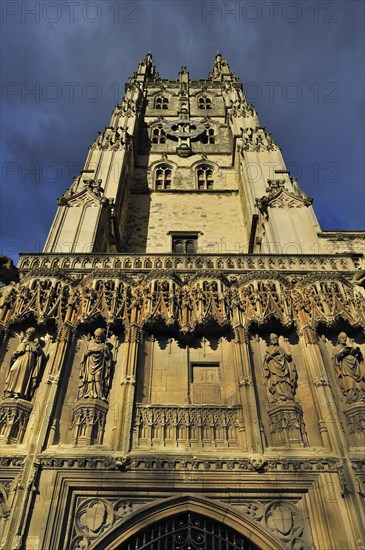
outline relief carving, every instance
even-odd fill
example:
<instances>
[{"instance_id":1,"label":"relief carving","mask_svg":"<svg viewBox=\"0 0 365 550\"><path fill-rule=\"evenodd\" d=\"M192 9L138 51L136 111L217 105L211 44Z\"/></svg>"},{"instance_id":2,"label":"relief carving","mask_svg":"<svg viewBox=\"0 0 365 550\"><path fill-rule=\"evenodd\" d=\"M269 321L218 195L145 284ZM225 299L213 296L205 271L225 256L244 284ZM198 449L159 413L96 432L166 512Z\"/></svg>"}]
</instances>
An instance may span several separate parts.
<instances>
[{"instance_id":1,"label":"relief carving","mask_svg":"<svg viewBox=\"0 0 365 550\"><path fill-rule=\"evenodd\" d=\"M79 509L76 515L76 521L79 528L86 536L95 537L99 535L100 533L111 525L112 517L112 513L106 503L101 499L92 499L85 502Z\"/></svg>"},{"instance_id":2,"label":"relief carving","mask_svg":"<svg viewBox=\"0 0 365 550\"><path fill-rule=\"evenodd\" d=\"M122 500L99 498L93 498L83 499L77 508L73 527L73 537L70 548L73 550L85 550L91 546L93 542L116 522L122 519L135 508L130 501L123 499Z\"/></svg>"},{"instance_id":3,"label":"relief carving","mask_svg":"<svg viewBox=\"0 0 365 550\"><path fill-rule=\"evenodd\" d=\"M298 512L294 505L288 504L281 501L273 501L266 509L265 518L264 518L267 528L274 533L285 543L292 549L298 550L302 550L306 547L303 538L304 527Z\"/></svg>"},{"instance_id":4,"label":"relief carving","mask_svg":"<svg viewBox=\"0 0 365 550\"><path fill-rule=\"evenodd\" d=\"M303 550L309 547L306 540L303 521L300 511L293 503L280 500L276 500L268 503L253 500L251 501L244 501L238 504L239 509L245 514L255 521L259 523L278 538L285 547L291 550Z\"/></svg>"}]
</instances>

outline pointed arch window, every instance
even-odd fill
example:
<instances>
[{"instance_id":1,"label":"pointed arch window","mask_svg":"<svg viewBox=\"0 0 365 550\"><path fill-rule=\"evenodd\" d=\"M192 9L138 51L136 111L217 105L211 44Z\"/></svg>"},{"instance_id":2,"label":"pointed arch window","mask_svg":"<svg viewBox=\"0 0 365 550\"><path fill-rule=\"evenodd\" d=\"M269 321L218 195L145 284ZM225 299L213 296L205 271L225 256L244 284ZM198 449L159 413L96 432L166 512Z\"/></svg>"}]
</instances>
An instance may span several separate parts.
<instances>
[{"instance_id":1,"label":"pointed arch window","mask_svg":"<svg viewBox=\"0 0 365 550\"><path fill-rule=\"evenodd\" d=\"M168 109L168 106L169 102L167 97L159 96L158 95L155 99L155 104L154 102L155 109L164 110Z\"/></svg>"},{"instance_id":2,"label":"pointed arch window","mask_svg":"<svg viewBox=\"0 0 365 550\"><path fill-rule=\"evenodd\" d=\"M155 172L155 190L161 190L170 189L172 180L172 170L170 166L166 164L161 164L156 167Z\"/></svg>"},{"instance_id":3,"label":"pointed arch window","mask_svg":"<svg viewBox=\"0 0 365 550\"><path fill-rule=\"evenodd\" d=\"M198 108L202 110L211 110L212 106L212 102L210 98L206 96L200 96L198 99Z\"/></svg>"},{"instance_id":4,"label":"pointed arch window","mask_svg":"<svg viewBox=\"0 0 365 550\"><path fill-rule=\"evenodd\" d=\"M166 134L163 128L163 124L158 124L158 125L152 128L151 135L151 142L157 144L164 144L166 141Z\"/></svg>"},{"instance_id":5,"label":"pointed arch window","mask_svg":"<svg viewBox=\"0 0 365 550\"><path fill-rule=\"evenodd\" d=\"M201 143L206 144L214 144L215 142L215 132L213 128L211 126L207 125L205 127L206 129L204 133L201 137Z\"/></svg>"},{"instance_id":6,"label":"pointed arch window","mask_svg":"<svg viewBox=\"0 0 365 550\"><path fill-rule=\"evenodd\" d=\"M213 179L213 170L211 166L204 164L197 166L197 186L199 190L209 190L213 189L214 180Z\"/></svg>"}]
</instances>

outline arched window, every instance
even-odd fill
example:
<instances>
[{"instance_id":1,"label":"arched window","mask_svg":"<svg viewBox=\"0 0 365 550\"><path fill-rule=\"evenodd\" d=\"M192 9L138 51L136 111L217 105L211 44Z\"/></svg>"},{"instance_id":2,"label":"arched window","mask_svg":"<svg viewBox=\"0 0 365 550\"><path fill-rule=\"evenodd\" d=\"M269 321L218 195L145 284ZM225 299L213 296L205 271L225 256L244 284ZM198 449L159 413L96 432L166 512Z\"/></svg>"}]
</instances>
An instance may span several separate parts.
<instances>
[{"instance_id":1,"label":"arched window","mask_svg":"<svg viewBox=\"0 0 365 550\"><path fill-rule=\"evenodd\" d=\"M170 166L166 164L161 164L156 167L155 172L155 189L158 190L171 189L172 174L172 170Z\"/></svg>"},{"instance_id":2,"label":"arched window","mask_svg":"<svg viewBox=\"0 0 365 550\"><path fill-rule=\"evenodd\" d=\"M198 189L203 190L208 190L213 188L213 172L212 167L208 165L202 164L197 167L197 185Z\"/></svg>"},{"instance_id":3,"label":"arched window","mask_svg":"<svg viewBox=\"0 0 365 550\"><path fill-rule=\"evenodd\" d=\"M205 96L200 96L198 99L198 108L204 110L210 110L212 107L212 103L210 98Z\"/></svg>"},{"instance_id":4,"label":"arched window","mask_svg":"<svg viewBox=\"0 0 365 550\"><path fill-rule=\"evenodd\" d=\"M153 128L151 132L151 142L157 144L162 144L166 142L166 134L164 130L163 129L163 124L159 124Z\"/></svg>"},{"instance_id":5,"label":"arched window","mask_svg":"<svg viewBox=\"0 0 365 550\"><path fill-rule=\"evenodd\" d=\"M168 98L161 96L157 96L155 99L155 105L154 103L155 109L168 109Z\"/></svg>"},{"instance_id":6,"label":"arched window","mask_svg":"<svg viewBox=\"0 0 365 550\"><path fill-rule=\"evenodd\" d=\"M208 125L205 126L206 129L204 133L201 137L201 143L206 144L214 144L215 142L215 132L213 128Z\"/></svg>"}]
</instances>

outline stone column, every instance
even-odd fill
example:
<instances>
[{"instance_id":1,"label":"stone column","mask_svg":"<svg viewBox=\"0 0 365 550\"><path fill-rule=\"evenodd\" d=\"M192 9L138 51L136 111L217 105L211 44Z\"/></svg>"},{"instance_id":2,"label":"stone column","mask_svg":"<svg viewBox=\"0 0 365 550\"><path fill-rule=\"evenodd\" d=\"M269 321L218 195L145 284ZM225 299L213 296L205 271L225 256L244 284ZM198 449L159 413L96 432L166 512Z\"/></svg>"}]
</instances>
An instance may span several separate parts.
<instances>
[{"instance_id":1,"label":"stone column","mask_svg":"<svg viewBox=\"0 0 365 550\"><path fill-rule=\"evenodd\" d=\"M119 402L119 427L114 445L124 454L128 453L130 449L132 438L133 406L135 397L136 375L139 347L141 339L141 331L138 323L132 323L127 332L126 337L126 341L124 345L121 373L121 390Z\"/></svg>"},{"instance_id":2,"label":"stone column","mask_svg":"<svg viewBox=\"0 0 365 550\"><path fill-rule=\"evenodd\" d=\"M29 406L34 408L30 415L28 429L25 435L24 445L28 452L24 469L18 484L10 518L8 535L5 548L22 549L27 525L27 518L37 491L39 472L39 463L36 457L44 448L51 425L53 413L56 405L59 391L59 380L65 363L65 359L72 339L72 325L67 322L58 329L58 344L53 355L46 367L42 382L37 391L36 401Z\"/></svg>"},{"instance_id":3,"label":"stone column","mask_svg":"<svg viewBox=\"0 0 365 550\"><path fill-rule=\"evenodd\" d=\"M316 389L314 400L319 423L319 428L324 446L329 450L336 450L343 449L346 445L343 430L331 389L319 347L317 341L317 336L314 330L310 327L308 323L304 324L301 316L298 317L301 322L299 334L303 355L306 359L306 368L309 378L312 379L312 387Z\"/></svg>"},{"instance_id":4,"label":"stone column","mask_svg":"<svg viewBox=\"0 0 365 550\"><path fill-rule=\"evenodd\" d=\"M263 432L263 428L257 403L257 399L253 382L251 370L251 364L246 332L242 325L237 325L234 328L236 338L235 345L238 369L240 394L243 411L245 426L247 449L250 452L263 454L265 445L265 437Z\"/></svg>"}]
</instances>

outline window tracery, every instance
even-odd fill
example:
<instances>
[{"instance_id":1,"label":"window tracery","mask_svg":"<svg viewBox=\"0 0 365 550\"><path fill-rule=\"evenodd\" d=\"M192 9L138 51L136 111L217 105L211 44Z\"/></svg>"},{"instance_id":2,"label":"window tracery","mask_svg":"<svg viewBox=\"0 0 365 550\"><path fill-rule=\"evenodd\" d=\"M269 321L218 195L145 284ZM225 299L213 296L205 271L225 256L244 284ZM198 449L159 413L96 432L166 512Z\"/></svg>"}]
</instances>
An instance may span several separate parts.
<instances>
[{"instance_id":1,"label":"window tracery","mask_svg":"<svg viewBox=\"0 0 365 550\"><path fill-rule=\"evenodd\" d=\"M197 175L197 186L199 190L209 190L213 189L213 182L214 184L213 175L213 170L211 166L204 164L198 166L196 171Z\"/></svg>"},{"instance_id":2,"label":"window tracery","mask_svg":"<svg viewBox=\"0 0 365 550\"><path fill-rule=\"evenodd\" d=\"M172 170L170 166L166 164L161 164L156 167L155 172L155 190L162 190L171 189L172 175Z\"/></svg>"},{"instance_id":3,"label":"window tracery","mask_svg":"<svg viewBox=\"0 0 365 550\"><path fill-rule=\"evenodd\" d=\"M155 109L164 110L168 109L168 107L169 101L167 97L162 96L158 96L155 98L154 105Z\"/></svg>"},{"instance_id":4,"label":"window tracery","mask_svg":"<svg viewBox=\"0 0 365 550\"><path fill-rule=\"evenodd\" d=\"M163 124L159 124L151 129L151 142L157 144L164 144L166 141L166 133L163 128Z\"/></svg>"},{"instance_id":5,"label":"window tracery","mask_svg":"<svg viewBox=\"0 0 365 550\"><path fill-rule=\"evenodd\" d=\"M212 102L210 98L206 96L200 96L198 99L198 108L202 110L211 110L212 106Z\"/></svg>"},{"instance_id":6,"label":"window tracery","mask_svg":"<svg viewBox=\"0 0 365 550\"><path fill-rule=\"evenodd\" d=\"M202 134L201 139L201 143L206 144L214 144L215 142L215 132L213 128L209 125L206 125L205 128L206 128L204 134Z\"/></svg>"}]
</instances>

